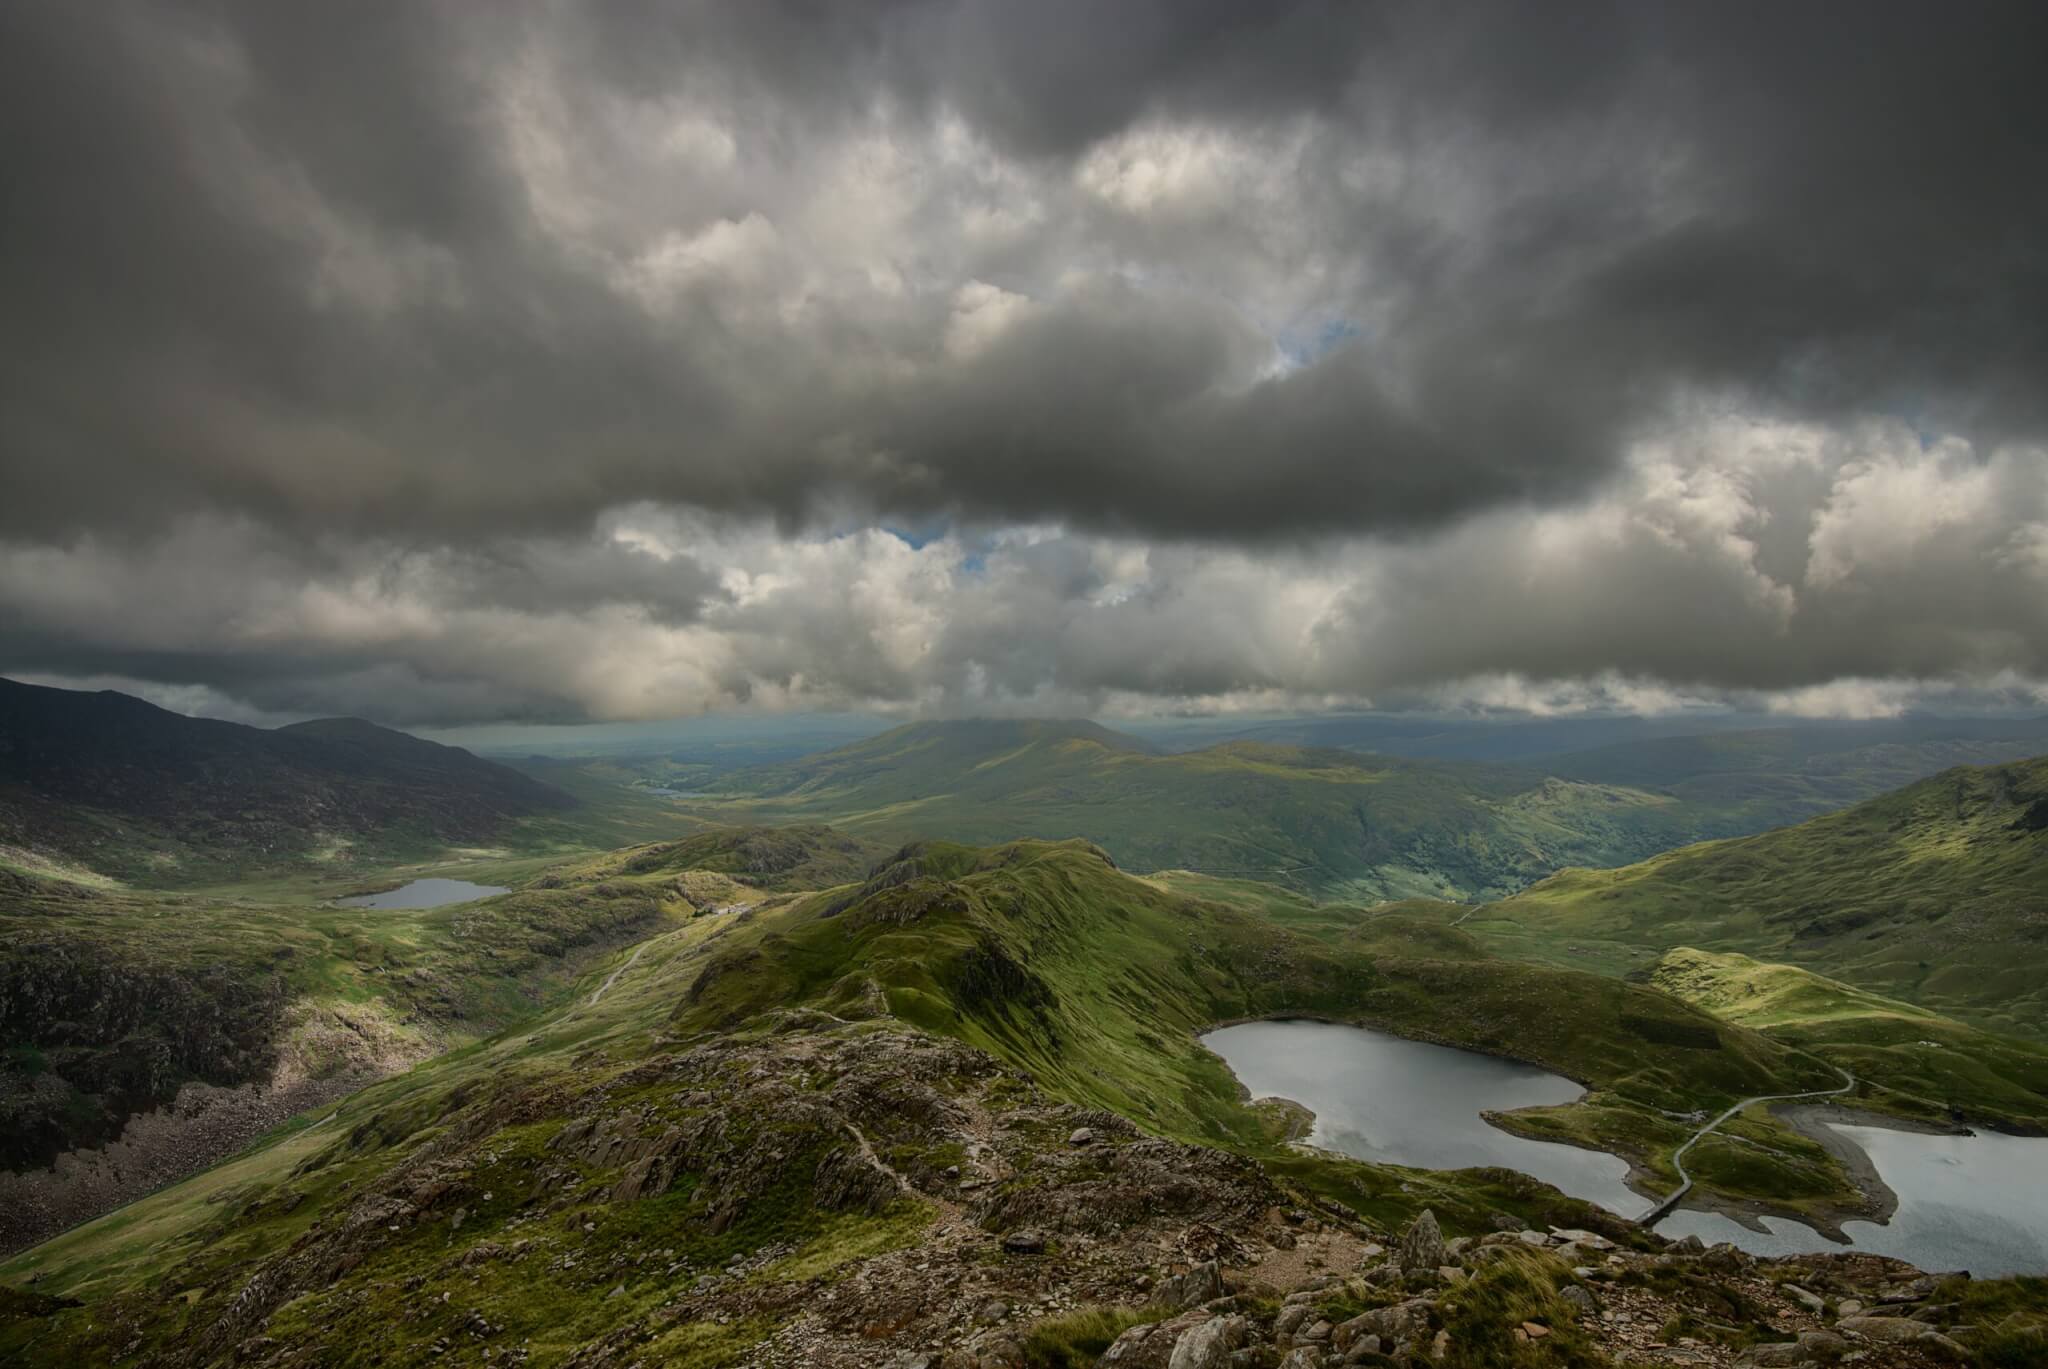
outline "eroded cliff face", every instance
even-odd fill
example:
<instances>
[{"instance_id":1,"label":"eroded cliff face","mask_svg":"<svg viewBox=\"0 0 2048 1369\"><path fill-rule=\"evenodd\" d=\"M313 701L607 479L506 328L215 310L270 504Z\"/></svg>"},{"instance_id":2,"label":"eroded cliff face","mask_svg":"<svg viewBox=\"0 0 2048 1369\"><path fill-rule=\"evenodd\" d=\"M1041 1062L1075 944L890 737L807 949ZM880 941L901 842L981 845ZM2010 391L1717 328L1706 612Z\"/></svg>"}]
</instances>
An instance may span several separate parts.
<instances>
[{"instance_id":1,"label":"eroded cliff face","mask_svg":"<svg viewBox=\"0 0 2048 1369\"><path fill-rule=\"evenodd\" d=\"M277 1013L275 1037L267 1044L272 1063L264 1077L243 1084L184 1083L166 1104L132 1114L112 1141L60 1151L49 1163L0 1174L0 1255L23 1249L231 1156L267 1131L302 1112L336 1100L433 1055L447 1043L439 1033L398 1025L375 1005L325 1004L301 999Z\"/></svg>"},{"instance_id":2,"label":"eroded cliff face","mask_svg":"<svg viewBox=\"0 0 2048 1369\"><path fill-rule=\"evenodd\" d=\"M48 1166L64 1153L113 1141L134 1114L170 1099L188 1082L232 1087L265 1076L275 1067L277 1040L290 995L282 973L251 972L241 966L158 965L107 946L67 936L54 926L45 935L25 934L8 939L0 962L0 1113L0 1169L21 1170Z\"/></svg>"}]
</instances>

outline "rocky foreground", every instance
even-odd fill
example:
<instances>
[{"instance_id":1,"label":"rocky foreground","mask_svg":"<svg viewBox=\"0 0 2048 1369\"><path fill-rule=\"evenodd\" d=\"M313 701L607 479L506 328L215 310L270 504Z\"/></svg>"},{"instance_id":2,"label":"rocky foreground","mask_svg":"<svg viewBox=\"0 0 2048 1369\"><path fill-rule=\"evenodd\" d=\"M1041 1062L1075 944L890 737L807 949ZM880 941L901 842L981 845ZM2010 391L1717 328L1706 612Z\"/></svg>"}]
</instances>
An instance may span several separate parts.
<instances>
[{"instance_id":1,"label":"rocky foreground","mask_svg":"<svg viewBox=\"0 0 2048 1369\"><path fill-rule=\"evenodd\" d=\"M286 1182L231 1190L206 1241L147 1289L83 1304L28 1284L0 1292L0 1342L39 1364L315 1367L333 1365L775 1366L779 1369L1040 1369L1097 1364L1129 1369L1328 1369L1332 1366L2020 1365L1997 1345L2040 1345L1982 1317L1985 1287L1866 1254L1758 1261L1730 1247L1671 1242L1589 1208L1585 1228L1534 1228L1499 1212L1491 1230L1448 1237L1427 1211L1393 1233L1287 1184L1248 1158L1144 1135L1120 1116L1049 1100L1026 1076L961 1043L896 1026L868 1028L796 1011L760 1035L699 1041L628 1064L586 1051L572 1076L479 1081L356 1126L316 1129Z\"/></svg>"},{"instance_id":2,"label":"rocky foreground","mask_svg":"<svg viewBox=\"0 0 2048 1369\"><path fill-rule=\"evenodd\" d=\"M1166 1292L1225 1290L1205 1303L1123 1331L1098 1362L1128 1369L1223 1369L1227 1366L1327 1369L1331 1366L1517 1362L1643 1365L1807 1366L1852 1363L1901 1366L1972 1363L1976 1355L1955 1337L1974 1333L1935 1298L1941 1281L1895 1261L1865 1255L1758 1261L1727 1245L1706 1248L1693 1237L1655 1253L1625 1250L1593 1231L1519 1231L1445 1241L1432 1213L1423 1213L1395 1250L1369 1243L1356 1271L1320 1274L1287 1292L1254 1270L1232 1271L1210 1263L1166 1284ZM1000 1345L977 1356L924 1357L927 1364L1023 1364L1022 1350Z\"/></svg>"}]
</instances>

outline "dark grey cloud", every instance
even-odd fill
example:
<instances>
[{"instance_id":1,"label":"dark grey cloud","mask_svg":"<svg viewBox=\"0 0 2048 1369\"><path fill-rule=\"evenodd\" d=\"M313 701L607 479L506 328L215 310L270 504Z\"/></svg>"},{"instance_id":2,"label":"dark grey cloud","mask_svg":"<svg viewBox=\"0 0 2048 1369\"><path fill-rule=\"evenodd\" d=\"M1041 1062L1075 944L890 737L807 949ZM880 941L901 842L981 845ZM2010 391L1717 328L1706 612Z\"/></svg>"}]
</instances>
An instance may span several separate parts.
<instances>
[{"instance_id":1,"label":"dark grey cloud","mask_svg":"<svg viewBox=\"0 0 2048 1369\"><path fill-rule=\"evenodd\" d=\"M1435 527L1483 508L1583 492L1680 396L1704 389L1793 415L1895 413L1996 439L2040 436L2048 360L2048 186L2031 131L2048 125L2039 6L1870 4L1854 12L1733 5L905 4L324 7L220 3L9 6L0 53L7 118L0 434L9 532L146 524L197 505L293 524L456 538L583 525L603 507L656 498L804 520L822 509L1063 519L1151 533L1227 538ZM956 118L1045 216L1001 251L963 248L960 188L925 186L912 240L881 246L910 291L872 293L823 277L785 318L762 303L829 247L791 232L803 186L853 137L882 138L934 183L933 127ZM1192 223L1143 204L1106 212L1075 195L1075 168L1113 139L1146 127L1244 137L1301 127L1292 176ZM660 238L759 213L784 244L755 280L714 270L655 310L612 270ZM982 264L1044 305L1033 326L969 363L939 350L946 295ZM1284 377L1252 375L1290 268L1312 257L1332 286L1317 312L1357 335ZM733 141L726 166L684 175L655 154L663 121L688 112ZM1279 223L1294 245L1219 296L1204 271ZM1053 284L1077 264L1132 280L1122 301ZM536 140L570 164L555 187L537 183Z\"/></svg>"},{"instance_id":2,"label":"dark grey cloud","mask_svg":"<svg viewBox=\"0 0 2048 1369\"><path fill-rule=\"evenodd\" d=\"M209 687L266 713L353 711L405 722L648 716L744 702L1077 708L1116 698L1427 696L1448 681L1621 679L1769 693L1856 679L2047 677L2048 183L2036 143L2048 120L2048 12L2038 5L1482 4L1051 0L316 6L245 0L0 5L0 667ZM1802 459L1706 452L1734 421L1801 435ZM896 521L963 539L920 552L862 528Z\"/></svg>"}]
</instances>

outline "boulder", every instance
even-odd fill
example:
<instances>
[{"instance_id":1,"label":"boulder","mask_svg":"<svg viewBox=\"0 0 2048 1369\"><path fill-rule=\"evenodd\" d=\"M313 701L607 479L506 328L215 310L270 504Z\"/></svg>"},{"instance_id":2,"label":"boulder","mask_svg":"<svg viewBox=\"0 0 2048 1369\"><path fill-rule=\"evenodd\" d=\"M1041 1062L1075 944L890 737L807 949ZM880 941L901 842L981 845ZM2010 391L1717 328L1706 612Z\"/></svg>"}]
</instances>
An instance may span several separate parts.
<instances>
[{"instance_id":1,"label":"boulder","mask_svg":"<svg viewBox=\"0 0 2048 1369\"><path fill-rule=\"evenodd\" d=\"M1972 1352L1959 1342L1938 1331L1924 1330L1912 1338L1908 1343L1923 1352L1954 1363L1965 1364L1974 1362Z\"/></svg>"},{"instance_id":2,"label":"boulder","mask_svg":"<svg viewBox=\"0 0 2048 1369\"><path fill-rule=\"evenodd\" d=\"M1177 1342L1184 1332L1209 1320L1204 1313L1191 1313L1160 1322L1131 1327L1117 1338L1099 1359L1098 1364L1123 1369L1167 1369Z\"/></svg>"},{"instance_id":3,"label":"boulder","mask_svg":"<svg viewBox=\"0 0 2048 1369\"><path fill-rule=\"evenodd\" d=\"M1551 1227L1551 1235L1560 1241L1575 1244L1599 1251L1608 1251L1614 1249L1614 1243L1606 1238L1588 1230L1575 1228L1567 1229Z\"/></svg>"},{"instance_id":4,"label":"boulder","mask_svg":"<svg viewBox=\"0 0 2048 1369\"><path fill-rule=\"evenodd\" d=\"M1097 1138L1097 1133L1090 1127L1081 1127L1074 1130L1070 1135L1068 1139L1069 1144L1075 1146L1086 1146L1093 1143Z\"/></svg>"},{"instance_id":5,"label":"boulder","mask_svg":"<svg viewBox=\"0 0 2048 1369\"><path fill-rule=\"evenodd\" d=\"M1902 1304L1923 1301L1936 1291L1937 1281L1931 1276L1922 1276L1914 1279L1885 1286L1880 1290L1877 1300L1880 1304Z\"/></svg>"},{"instance_id":6,"label":"boulder","mask_svg":"<svg viewBox=\"0 0 2048 1369\"><path fill-rule=\"evenodd\" d=\"M1404 1270L1412 1271L1421 1270L1432 1271L1447 1263L1449 1258L1440 1226L1431 1209L1425 1209L1415 1220L1404 1236L1399 1255L1399 1263Z\"/></svg>"},{"instance_id":7,"label":"boulder","mask_svg":"<svg viewBox=\"0 0 2048 1369\"><path fill-rule=\"evenodd\" d=\"M1853 1348L1848 1340L1834 1332L1823 1330L1801 1332L1797 1342L1810 1358L1826 1363L1831 1363L1843 1357Z\"/></svg>"},{"instance_id":8,"label":"boulder","mask_svg":"<svg viewBox=\"0 0 2048 1369\"><path fill-rule=\"evenodd\" d=\"M1413 1339L1427 1331L1434 1302L1427 1298L1414 1298L1391 1306L1369 1310L1335 1327L1331 1334L1332 1343L1340 1350L1348 1350L1365 1335L1376 1335L1385 1343Z\"/></svg>"},{"instance_id":9,"label":"boulder","mask_svg":"<svg viewBox=\"0 0 2048 1369\"><path fill-rule=\"evenodd\" d=\"M1782 1286L1783 1291L1810 1312L1818 1316L1824 1311L1825 1301L1822 1297L1796 1284L1787 1283Z\"/></svg>"},{"instance_id":10,"label":"boulder","mask_svg":"<svg viewBox=\"0 0 2048 1369\"><path fill-rule=\"evenodd\" d=\"M1856 1316L1841 1319L1837 1324L1837 1329L1844 1334L1869 1341L1887 1344L1900 1344L1911 1340L1927 1329L1921 1324L1903 1317Z\"/></svg>"},{"instance_id":11,"label":"boulder","mask_svg":"<svg viewBox=\"0 0 2048 1369\"><path fill-rule=\"evenodd\" d=\"M1387 1344L1377 1334L1366 1334L1358 1338L1344 1354L1343 1364L1363 1363L1368 1357L1380 1355Z\"/></svg>"},{"instance_id":12,"label":"boulder","mask_svg":"<svg viewBox=\"0 0 2048 1369\"><path fill-rule=\"evenodd\" d=\"M1041 1254L1046 1248L1046 1238L1040 1231L1026 1228L1013 1231L1002 1238L1002 1248L1006 1253L1017 1254Z\"/></svg>"},{"instance_id":13,"label":"boulder","mask_svg":"<svg viewBox=\"0 0 2048 1369\"><path fill-rule=\"evenodd\" d=\"M1172 1307L1185 1309L1196 1306L1227 1295L1228 1291L1222 1276L1219 1261L1209 1260L1195 1266L1186 1272L1162 1281L1159 1288L1159 1300Z\"/></svg>"},{"instance_id":14,"label":"boulder","mask_svg":"<svg viewBox=\"0 0 2048 1369\"><path fill-rule=\"evenodd\" d=\"M1327 1358L1319 1348L1305 1346L1293 1349L1281 1360L1278 1369L1323 1369Z\"/></svg>"},{"instance_id":15,"label":"boulder","mask_svg":"<svg viewBox=\"0 0 2048 1369\"><path fill-rule=\"evenodd\" d=\"M1224 1369L1230 1362L1232 1353L1242 1345L1245 1339L1246 1323L1242 1317L1222 1316L1211 1318L1182 1333L1175 1344L1166 1369Z\"/></svg>"}]
</instances>

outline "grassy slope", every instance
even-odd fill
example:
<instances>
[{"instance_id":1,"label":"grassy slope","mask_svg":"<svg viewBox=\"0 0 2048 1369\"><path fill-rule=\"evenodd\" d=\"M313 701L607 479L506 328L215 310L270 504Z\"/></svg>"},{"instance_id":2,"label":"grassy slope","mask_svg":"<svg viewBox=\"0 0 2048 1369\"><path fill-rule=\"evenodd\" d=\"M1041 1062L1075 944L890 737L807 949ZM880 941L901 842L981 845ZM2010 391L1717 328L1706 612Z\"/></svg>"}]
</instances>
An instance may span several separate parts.
<instances>
[{"instance_id":1,"label":"grassy slope","mask_svg":"<svg viewBox=\"0 0 2048 1369\"><path fill-rule=\"evenodd\" d=\"M1424 920L1378 916L1335 944L1277 926L1259 910L1194 901L1116 872L1089 844L1021 842L987 851L936 844L876 878L864 900L822 895L744 929L678 1010L678 1026L708 1030L743 1022L774 1004L804 1002L850 1017L881 998L897 1016L985 1047L1026 1068L1061 1096L1118 1111L1170 1136L1253 1150L1284 1167L1293 1157L1270 1146L1274 1118L1239 1105L1235 1080L1193 1037L1218 1020L1302 1013L1382 1027L1408 1036L1513 1056L1573 1077L1592 1090L1579 1104L1515 1115L1512 1125L1532 1135L1620 1151L1658 1182L1675 1182L1664 1157L1689 1131L1662 1113L1720 1108L1742 1096L1827 1086L1835 1076L1818 1062L1650 989L1579 972L1494 960L1464 934ZM1727 1184L1730 1195L1840 1203L1852 1194L1839 1170L1800 1139L1768 1122L1758 1130L1766 1165ZM1344 1196L1355 1203L1384 1201L1386 1185L1359 1178Z\"/></svg>"},{"instance_id":2,"label":"grassy slope","mask_svg":"<svg viewBox=\"0 0 2048 1369\"><path fill-rule=\"evenodd\" d=\"M1611 786L1547 780L1534 771L1393 759L1238 742L1178 755L1153 755L1139 743L1085 723L975 723L917 724L801 762L739 772L720 784L732 797L684 804L702 816L745 822L829 821L848 830L899 841L920 834L983 844L1023 834L1052 840L1085 834L1133 870L1188 869L1211 876L1256 878L1332 897L1372 900L1422 894L1456 898L1506 893L1564 864L1629 860L1695 836L1694 818L1667 799Z\"/></svg>"},{"instance_id":3,"label":"grassy slope","mask_svg":"<svg viewBox=\"0 0 2048 1369\"><path fill-rule=\"evenodd\" d=\"M1305 1157L1277 1146L1265 1114L1244 1104L1222 1063L1198 1047L1192 1033L1218 1019L1258 1012L1316 1011L1448 1041L1506 1049L1587 1081L1606 1126L1659 1105L1714 1106L1736 1095L1808 1084L1815 1067L1777 1045L1650 989L1536 966L1389 957L1316 943L1243 912L1175 897L1117 872L1084 843L1018 843L991 851L933 844L880 871L865 885L766 903L749 915L696 918L643 944L641 956L596 1006L582 994L529 1028L442 1057L348 1099L316 1132L288 1126L265 1148L0 1265L0 1278L41 1271L43 1289L78 1298L131 1289L180 1268L178 1287L210 1285L250 1257L294 1239L330 1204L444 1128L450 1112L514 1090L540 1099L542 1131L581 1092L669 1042L749 1035L800 1004L858 1022L885 1006L891 1016L981 1045L1025 1068L1058 1097L1121 1109L1159 1131L1257 1153L1302 1182L1389 1218L1427 1202L1469 1225L1496 1209L1567 1217L1573 1207L1508 1174L1435 1175ZM627 873L599 861L565 881L567 890L611 889L615 899L654 898L677 876L669 868ZM290 1187L311 1199L297 1208L270 1201ZM1542 1029L1512 1034L1508 1024L1537 1015ZM507 1137L506 1147L536 1143L537 1131Z\"/></svg>"},{"instance_id":4,"label":"grassy slope","mask_svg":"<svg viewBox=\"0 0 2048 1369\"><path fill-rule=\"evenodd\" d=\"M1679 948L1664 955L1651 974L1654 985L1726 1019L1815 1051L1884 1089L1885 1097L1864 1099L1889 1110L1934 1121L1948 1121L1954 1108L1971 1119L2034 1132L2048 1131L2048 1046L1980 1031L1928 1010L1852 987L1792 966L1763 963L1738 954Z\"/></svg>"},{"instance_id":5,"label":"grassy slope","mask_svg":"<svg viewBox=\"0 0 2048 1369\"><path fill-rule=\"evenodd\" d=\"M1792 963L1998 1031L2038 1037L2048 1034L2048 758L1986 768L1959 768L1850 809L1766 834L1685 848L1618 870L1568 870L1473 917L1465 927L1498 948L1525 958L1593 966L1613 973L1645 967L1670 946L1688 945Z\"/></svg>"}]
</instances>

